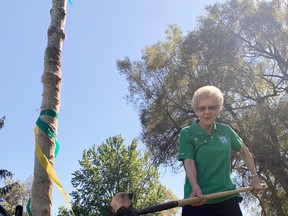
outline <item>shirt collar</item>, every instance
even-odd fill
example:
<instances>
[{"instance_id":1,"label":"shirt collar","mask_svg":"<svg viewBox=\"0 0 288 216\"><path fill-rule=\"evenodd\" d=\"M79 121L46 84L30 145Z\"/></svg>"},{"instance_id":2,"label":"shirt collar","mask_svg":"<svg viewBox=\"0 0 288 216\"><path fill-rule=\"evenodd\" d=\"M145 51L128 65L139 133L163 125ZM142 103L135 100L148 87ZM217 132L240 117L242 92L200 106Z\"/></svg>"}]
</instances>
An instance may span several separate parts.
<instances>
[{"instance_id":1,"label":"shirt collar","mask_svg":"<svg viewBox=\"0 0 288 216\"><path fill-rule=\"evenodd\" d=\"M194 134L197 135L205 135L209 134L198 125L199 119L198 119L194 121L192 125L193 131L194 129ZM219 130L218 124L215 121L212 128L212 133L210 134L212 134L217 131Z\"/></svg>"}]
</instances>

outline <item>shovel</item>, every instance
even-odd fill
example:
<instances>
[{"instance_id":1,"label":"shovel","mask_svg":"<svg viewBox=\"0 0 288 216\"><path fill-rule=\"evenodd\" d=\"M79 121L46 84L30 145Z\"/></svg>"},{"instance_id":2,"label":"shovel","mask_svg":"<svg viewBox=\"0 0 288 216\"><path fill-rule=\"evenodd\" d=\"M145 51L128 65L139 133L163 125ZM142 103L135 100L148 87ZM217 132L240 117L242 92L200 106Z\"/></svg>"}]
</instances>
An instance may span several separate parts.
<instances>
[{"instance_id":1,"label":"shovel","mask_svg":"<svg viewBox=\"0 0 288 216\"><path fill-rule=\"evenodd\" d=\"M165 203L153 205L143 209L139 210L135 210L132 206L132 201L133 193L121 192L115 195L112 200L110 204L110 216L136 216L165 210L177 207L181 207L194 204L200 201L199 197L186 198L186 199L171 201ZM246 186L248 187L238 188L238 189L215 193L204 195L205 200L211 199L220 198L240 193L245 192L251 191L255 188L252 186ZM261 183L262 189L266 189L266 185L262 184Z\"/></svg>"}]
</instances>

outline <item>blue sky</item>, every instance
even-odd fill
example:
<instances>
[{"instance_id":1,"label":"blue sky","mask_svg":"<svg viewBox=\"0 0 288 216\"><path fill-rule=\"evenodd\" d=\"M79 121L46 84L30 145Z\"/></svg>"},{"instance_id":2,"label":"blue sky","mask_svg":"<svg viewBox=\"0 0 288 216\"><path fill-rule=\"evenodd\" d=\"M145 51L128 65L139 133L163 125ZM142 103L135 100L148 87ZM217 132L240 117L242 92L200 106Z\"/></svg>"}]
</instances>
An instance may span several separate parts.
<instances>
[{"instance_id":1,"label":"blue sky","mask_svg":"<svg viewBox=\"0 0 288 216\"><path fill-rule=\"evenodd\" d=\"M128 57L132 60L139 60L145 47L165 39L165 31L170 24L176 24L180 26L184 35L195 28L198 16L203 14L205 6L216 1L210 0L133 0L86 0L82 1L72 0L74 6L67 5L67 17L65 29L66 37L63 47L61 106L59 116L58 139L61 147L55 162L55 169L67 193L72 192L71 179L71 173L80 168L77 161L81 159L83 150L90 148L94 144L99 145L110 137L121 134L127 144L139 136L141 128L137 112L133 109L131 104L127 104L124 98L128 92L126 80L119 75L116 66L116 60ZM34 164L34 138L33 129L39 114L42 97L42 87L41 78L44 67L44 51L47 45L47 30L50 24L50 17L51 1L45 0L17 1L1 0L2 11L0 17L1 30L0 39L0 63L1 98L0 117L6 116L5 126L0 132L1 155L0 160L0 168L6 169L15 174L13 179L23 181L33 174ZM183 194L184 174L173 175L168 171L162 173L161 182L181 200ZM53 212L56 213L58 207L66 203L54 186L53 205ZM143 145L139 146L144 149Z\"/></svg>"}]
</instances>

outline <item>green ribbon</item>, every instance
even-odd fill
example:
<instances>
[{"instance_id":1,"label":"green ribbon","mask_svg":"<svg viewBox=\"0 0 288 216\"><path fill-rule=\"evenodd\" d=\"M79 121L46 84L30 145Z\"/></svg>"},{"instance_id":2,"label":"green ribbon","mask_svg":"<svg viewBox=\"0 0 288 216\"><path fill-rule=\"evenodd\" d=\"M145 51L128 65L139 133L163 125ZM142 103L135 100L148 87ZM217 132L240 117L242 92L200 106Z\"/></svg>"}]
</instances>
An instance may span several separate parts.
<instances>
[{"instance_id":1,"label":"green ribbon","mask_svg":"<svg viewBox=\"0 0 288 216\"><path fill-rule=\"evenodd\" d=\"M47 109L49 110L42 110L40 113L40 115L46 115L57 118L58 120L58 113L53 110Z\"/></svg>"},{"instance_id":2,"label":"green ribbon","mask_svg":"<svg viewBox=\"0 0 288 216\"><path fill-rule=\"evenodd\" d=\"M57 136L55 132L51 126L45 122L39 117L36 122L36 125L50 138L55 138L54 140L55 146L54 155L55 159L59 151L60 147L60 145L56 137ZM42 110L40 113L40 117L41 115L45 115L53 117L58 119L58 113L53 110L49 109L45 110ZM32 213L30 207L31 201L31 197L30 197L27 203L26 208L27 212L29 216L32 216Z\"/></svg>"},{"instance_id":3,"label":"green ribbon","mask_svg":"<svg viewBox=\"0 0 288 216\"><path fill-rule=\"evenodd\" d=\"M37 126L50 138L55 138L55 144L54 157L56 157L59 151L60 147L59 143L56 137L56 133L54 131L52 127L45 122L39 117L36 123Z\"/></svg>"},{"instance_id":4,"label":"green ribbon","mask_svg":"<svg viewBox=\"0 0 288 216\"><path fill-rule=\"evenodd\" d=\"M30 207L31 202L31 198L30 196L26 206L26 209L29 216L32 216L32 213Z\"/></svg>"},{"instance_id":5,"label":"green ribbon","mask_svg":"<svg viewBox=\"0 0 288 216\"><path fill-rule=\"evenodd\" d=\"M72 7L73 5L73 4L71 0L68 0L71 5Z\"/></svg>"}]
</instances>

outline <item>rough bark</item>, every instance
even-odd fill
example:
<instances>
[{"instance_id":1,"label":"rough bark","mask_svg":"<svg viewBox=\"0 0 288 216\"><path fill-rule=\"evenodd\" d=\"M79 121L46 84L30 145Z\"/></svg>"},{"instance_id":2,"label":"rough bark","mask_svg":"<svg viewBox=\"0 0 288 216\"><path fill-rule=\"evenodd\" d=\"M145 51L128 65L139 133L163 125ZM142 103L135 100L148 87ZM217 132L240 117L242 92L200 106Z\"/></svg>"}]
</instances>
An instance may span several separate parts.
<instances>
[{"instance_id":1,"label":"rough bark","mask_svg":"<svg viewBox=\"0 0 288 216\"><path fill-rule=\"evenodd\" d=\"M61 55L62 47L65 38L64 29L66 18L66 10L67 0L52 0L51 21L48 31L48 41L44 59L44 70L42 78L43 88L41 110L51 109L58 113L60 106L60 96L62 80L61 63L62 59ZM53 183L39 162L35 155L34 168L34 176L32 188L31 207L32 216L51 216ZM40 147L45 155L54 167L54 148L55 150L54 138L50 138L43 132L39 129L38 139ZM44 115L41 115L40 118L57 132L58 122L57 118Z\"/></svg>"}]
</instances>

